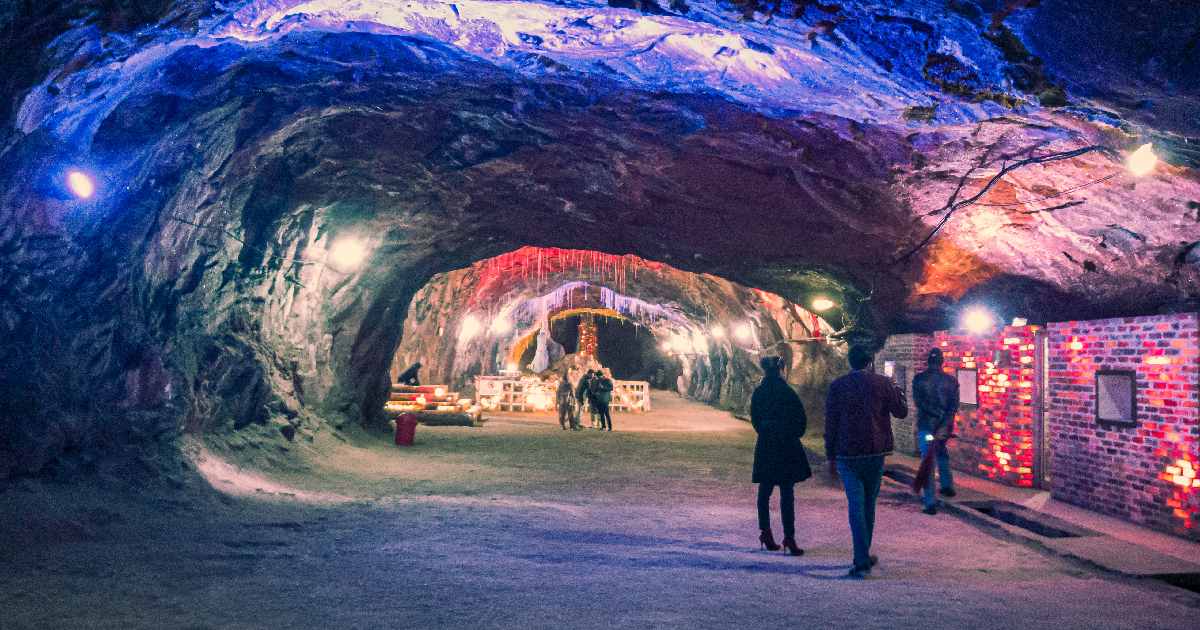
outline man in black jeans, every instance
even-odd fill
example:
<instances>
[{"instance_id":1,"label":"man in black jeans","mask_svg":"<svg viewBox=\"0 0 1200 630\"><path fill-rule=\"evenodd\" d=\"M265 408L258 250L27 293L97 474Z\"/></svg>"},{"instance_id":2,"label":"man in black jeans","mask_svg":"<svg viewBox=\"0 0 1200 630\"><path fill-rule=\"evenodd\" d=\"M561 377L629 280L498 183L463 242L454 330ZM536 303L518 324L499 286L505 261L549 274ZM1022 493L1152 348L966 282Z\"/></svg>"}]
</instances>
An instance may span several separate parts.
<instances>
[{"instance_id":1,"label":"man in black jeans","mask_svg":"<svg viewBox=\"0 0 1200 630\"><path fill-rule=\"evenodd\" d=\"M905 395L892 380L873 373L873 353L861 345L849 349L849 361L852 371L831 383L826 404L826 424L825 445L831 476L842 480L848 503L848 516L854 548L853 565L847 577L859 579L866 577L878 559L870 553L873 536L876 503L881 483L884 459L894 449L890 417L904 418L907 414Z\"/></svg>"},{"instance_id":2,"label":"man in black jeans","mask_svg":"<svg viewBox=\"0 0 1200 630\"><path fill-rule=\"evenodd\" d=\"M913 378L913 394L917 412L918 443L921 456L925 457L930 449L934 449L942 495L950 497L955 496L955 492L946 441L953 435L954 419L959 406L959 387L956 379L943 371L944 356L940 348L932 348L927 357L927 369ZM923 491L923 513L932 515L937 513L933 476L931 472Z\"/></svg>"}]
</instances>

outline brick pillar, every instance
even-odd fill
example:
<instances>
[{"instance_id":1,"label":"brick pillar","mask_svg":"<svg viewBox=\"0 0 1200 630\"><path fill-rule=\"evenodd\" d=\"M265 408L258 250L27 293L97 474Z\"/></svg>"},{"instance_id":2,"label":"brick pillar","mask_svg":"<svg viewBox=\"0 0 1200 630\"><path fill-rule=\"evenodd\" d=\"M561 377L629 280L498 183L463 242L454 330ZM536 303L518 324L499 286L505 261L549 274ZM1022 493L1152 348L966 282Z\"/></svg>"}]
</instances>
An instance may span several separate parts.
<instances>
[{"instance_id":1,"label":"brick pillar","mask_svg":"<svg viewBox=\"0 0 1200 630\"><path fill-rule=\"evenodd\" d=\"M915 455L918 451L915 437L916 411L912 396L912 379L919 372L925 369L927 353L934 343L934 336L925 334L902 334L889 336L880 352L876 356L876 371L884 375L889 363L893 372L892 376L904 390L908 400L909 413L906 418L892 420L896 452Z\"/></svg>"}]
</instances>

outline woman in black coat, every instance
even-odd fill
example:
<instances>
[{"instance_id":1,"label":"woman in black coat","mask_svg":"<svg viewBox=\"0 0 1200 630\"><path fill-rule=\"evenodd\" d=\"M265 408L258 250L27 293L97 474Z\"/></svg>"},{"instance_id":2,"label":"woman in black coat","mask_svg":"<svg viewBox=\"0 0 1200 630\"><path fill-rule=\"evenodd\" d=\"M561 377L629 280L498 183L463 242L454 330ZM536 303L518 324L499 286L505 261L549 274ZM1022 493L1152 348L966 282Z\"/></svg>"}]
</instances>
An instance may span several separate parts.
<instances>
[{"instance_id":1,"label":"woman in black coat","mask_svg":"<svg viewBox=\"0 0 1200 630\"><path fill-rule=\"evenodd\" d=\"M767 549L778 550L770 526L769 503L774 487L778 486L780 491L780 510L782 515L784 538L782 545L791 555L800 555L804 552L795 544L794 507L793 485L812 476L804 447L800 441L806 430L807 419L803 405L798 396L781 376L782 367L780 357L765 357L759 362L765 374L762 382L754 391L751 401L751 423L758 434L751 480L759 485L757 502L761 545Z\"/></svg>"}]
</instances>

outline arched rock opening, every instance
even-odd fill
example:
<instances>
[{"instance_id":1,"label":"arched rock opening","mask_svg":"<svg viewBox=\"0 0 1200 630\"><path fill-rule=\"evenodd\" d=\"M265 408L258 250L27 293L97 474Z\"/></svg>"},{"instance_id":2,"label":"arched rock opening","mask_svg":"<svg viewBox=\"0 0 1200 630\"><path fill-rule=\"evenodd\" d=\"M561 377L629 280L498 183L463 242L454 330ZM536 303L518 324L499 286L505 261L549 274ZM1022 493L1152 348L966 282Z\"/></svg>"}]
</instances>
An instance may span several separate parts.
<instances>
[{"instance_id":1,"label":"arched rock opening","mask_svg":"<svg viewBox=\"0 0 1200 630\"><path fill-rule=\"evenodd\" d=\"M641 364L652 366L641 378L699 400L745 413L750 392L761 376L756 361L766 354L783 356L790 376L814 411L820 407L820 391L844 365L844 342L828 339L834 329L819 316L774 293L751 289L716 276L693 273L631 255L615 256L592 251L526 247L434 278L416 294L403 324L404 332L391 364L391 376L419 360L429 381L447 383L454 390L471 392L471 378L513 367L529 372L539 330L560 322L578 322L579 318L604 318L644 329L645 341L636 351L647 353ZM602 342L598 353L601 364L609 367ZM563 355L551 355L551 367ZM574 351L578 340L567 339Z\"/></svg>"}]
</instances>

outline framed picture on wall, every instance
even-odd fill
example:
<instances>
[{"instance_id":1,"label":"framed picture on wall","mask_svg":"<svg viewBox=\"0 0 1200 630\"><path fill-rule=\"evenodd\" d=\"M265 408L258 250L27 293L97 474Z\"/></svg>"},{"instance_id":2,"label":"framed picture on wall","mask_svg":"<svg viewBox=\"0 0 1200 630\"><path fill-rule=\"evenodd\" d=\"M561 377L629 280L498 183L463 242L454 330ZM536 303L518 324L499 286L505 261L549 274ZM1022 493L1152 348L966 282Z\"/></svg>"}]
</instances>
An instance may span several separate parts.
<instances>
[{"instance_id":1,"label":"framed picture on wall","mask_svg":"<svg viewBox=\"0 0 1200 630\"><path fill-rule=\"evenodd\" d=\"M978 406L978 378L976 369L958 369L956 374L959 387L960 404L965 405Z\"/></svg>"},{"instance_id":2,"label":"framed picture on wall","mask_svg":"<svg viewBox=\"0 0 1200 630\"><path fill-rule=\"evenodd\" d=\"M1095 374L1095 407L1096 423L1101 424L1128 426L1137 426L1136 385L1136 372L1129 370L1098 370Z\"/></svg>"}]
</instances>

